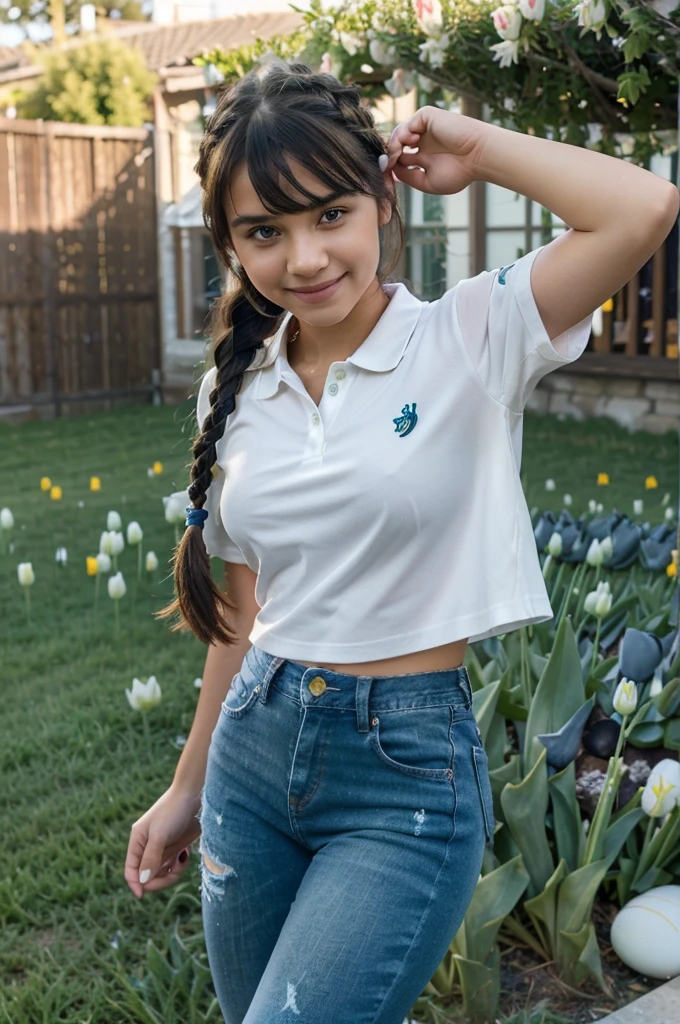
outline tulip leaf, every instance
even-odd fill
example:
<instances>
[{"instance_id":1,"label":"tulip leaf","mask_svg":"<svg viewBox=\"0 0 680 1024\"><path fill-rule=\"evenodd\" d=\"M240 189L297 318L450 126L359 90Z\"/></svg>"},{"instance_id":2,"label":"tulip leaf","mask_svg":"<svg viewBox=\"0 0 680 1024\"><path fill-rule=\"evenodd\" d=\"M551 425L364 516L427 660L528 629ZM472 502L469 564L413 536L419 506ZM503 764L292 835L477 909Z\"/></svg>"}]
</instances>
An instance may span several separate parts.
<instances>
[{"instance_id":1,"label":"tulip leaf","mask_svg":"<svg viewBox=\"0 0 680 1024\"><path fill-rule=\"evenodd\" d=\"M535 742L540 751L532 769L518 784L507 783L500 795L500 802L506 823L523 858L524 865L530 876L530 894L540 893L554 870L553 862L545 830L545 816L548 806L548 790L546 764L547 752L537 738Z\"/></svg>"},{"instance_id":2,"label":"tulip leaf","mask_svg":"<svg viewBox=\"0 0 680 1024\"><path fill-rule=\"evenodd\" d=\"M680 704L680 677L675 677L667 682L663 687L661 693L653 695L651 698L652 703L658 712L666 718L670 717L676 713Z\"/></svg>"},{"instance_id":3,"label":"tulip leaf","mask_svg":"<svg viewBox=\"0 0 680 1024\"><path fill-rule=\"evenodd\" d=\"M530 917L537 934L545 949L552 954L554 952L557 936L557 897L560 884L569 872L565 861L560 860L557 867L547 881L542 891L535 896L524 901L524 909Z\"/></svg>"},{"instance_id":4,"label":"tulip leaf","mask_svg":"<svg viewBox=\"0 0 680 1024\"><path fill-rule=\"evenodd\" d=\"M524 763L525 773L533 765L536 754L533 739L538 734L549 734L557 732L585 702L585 695L581 662L575 637L570 619L565 616L560 623L551 652L534 694L529 710L524 741Z\"/></svg>"},{"instance_id":5,"label":"tulip leaf","mask_svg":"<svg viewBox=\"0 0 680 1024\"><path fill-rule=\"evenodd\" d=\"M646 817L644 810L639 807L629 811L615 820L610 819L610 823L605 831L603 839L603 851L605 858L612 854L617 856L629 835L631 834L638 822Z\"/></svg>"},{"instance_id":6,"label":"tulip leaf","mask_svg":"<svg viewBox=\"0 0 680 1024\"><path fill-rule=\"evenodd\" d=\"M617 854L611 852L605 857L585 865L567 875L559 888L557 908L557 926L560 931L574 932L580 930L586 922L591 920L592 909L598 889Z\"/></svg>"},{"instance_id":7,"label":"tulip leaf","mask_svg":"<svg viewBox=\"0 0 680 1024\"><path fill-rule=\"evenodd\" d=\"M549 777L548 785L553 811L553 827L558 859L564 860L569 870L575 870L578 866L580 858L580 846L584 845L580 808L575 796L575 765L572 760L565 768Z\"/></svg>"},{"instance_id":8,"label":"tulip leaf","mask_svg":"<svg viewBox=\"0 0 680 1024\"><path fill-rule=\"evenodd\" d=\"M466 937L466 952L469 959L485 963L496 942L498 933L505 918L514 908L527 887L530 878L522 862L521 856L517 855L481 878L476 885L471 902L465 915Z\"/></svg>"},{"instance_id":9,"label":"tulip leaf","mask_svg":"<svg viewBox=\"0 0 680 1024\"><path fill-rule=\"evenodd\" d=\"M491 723L494 716L501 685L501 680L498 680L493 683L487 685L473 693L473 713L477 722L483 741L491 727Z\"/></svg>"},{"instance_id":10,"label":"tulip leaf","mask_svg":"<svg viewBox=\"0 0 680 1024\"><path fill-rule=\"evenodd\" d=\"M601 956L593 923L588 921L576 932L560 931L559 936L560 953L557 957L562 972L568 983L579 985L590 976L596 979L603 989L604 981L602 974Z\"/></svg>"},{"instance_id":11,"label":"tulip leaf","mask_svg":"<svg viewBox=\"0 0 680 1024\"><path fill-rule=\"evenodd\" d=\"M463 1000L463 1011L467 1017L477 1020L491 1020L497 1012L500 993L500 952L496 947L487 966L475 961L469 960L456 953L451 954L456 964Z\"/></svg>"},{"instance_id":12,"label":"tulip leaf","mask_svg":"<svg viewBox=\"0 0 680 1024\"><path fill-rule=\"evenodd\" d=\"M674 718L667 721L664 727L663 734L663 745L670 749L680 750L680 719Z\"/></svg>"},{"instance_id":13,"label":"tulip leaf","mask_svg":"<svg viewBox=\"0 0 680 1024\"><path fill-rule=\"evenodd\" d=\"M627 742L640 749L645 749L660 746L664 738L664 728L658 723L653 723L641 722L633 727L627 738Z\"/></svg>"}]
</instances>

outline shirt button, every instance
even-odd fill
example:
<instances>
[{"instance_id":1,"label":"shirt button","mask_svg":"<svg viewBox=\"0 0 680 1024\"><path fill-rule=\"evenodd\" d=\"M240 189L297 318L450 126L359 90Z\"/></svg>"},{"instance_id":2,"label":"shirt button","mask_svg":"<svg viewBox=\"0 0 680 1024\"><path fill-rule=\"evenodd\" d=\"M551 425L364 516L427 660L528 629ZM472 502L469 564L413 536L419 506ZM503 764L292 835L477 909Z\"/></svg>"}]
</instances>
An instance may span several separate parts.
<instances>
[{"instance_id":1,"label":"shirt button","mask_svg":"<svg viewBox=\"0 0 680 1024\"><path fill-rule=\"evenodd\" d=\"M312 424L315 426L319 425L320 421L320 418L318 414L314 414L312 417Z\"/></svg>"},{"instance_id":2,"label":"shirt button","mask_svg":"<svg viewBox=\"0 0 680 1024\"><path fill-rule=\"evenodd\" d=\"M346 376L346 371L340 368L335 371L335 375L336 379L341 380L343 380Z\"/></svg>"},{"instance_id":3,"label":"shirt button","mask_svg":"<svg viewBox=\"0 0 680 1024\"><path fill-rule=\"evenodd\" d=\"M319 696L325 690L326 686L325 680L321 677L318 676L313 678L309 684L309 689L315 696Z\"/></svg>"},{"instance_id":4,"label":"shirt button","mask_svg":"<svg viewBox=\"0 0 680 1024\"><path fill-rule=\"evenodd\" d=\"M339 385L335 383L331 383L328 388L328 392L332 395L336 395L337 394L339 389Z\"/></svg>"}]
</instances>

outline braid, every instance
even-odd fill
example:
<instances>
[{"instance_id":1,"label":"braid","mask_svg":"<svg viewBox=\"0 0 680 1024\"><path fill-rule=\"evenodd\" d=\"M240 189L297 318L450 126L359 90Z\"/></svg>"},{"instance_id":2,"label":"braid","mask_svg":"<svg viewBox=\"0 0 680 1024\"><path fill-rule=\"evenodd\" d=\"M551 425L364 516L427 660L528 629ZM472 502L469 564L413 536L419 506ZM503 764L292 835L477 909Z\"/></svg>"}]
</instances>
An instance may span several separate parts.
<instances>
[{"instance_id":1,"label":"braid","mask_svg":"<svg viewBox=\"0 0 680 1024\"><path fill-rule=\"evenodd\" d=\"M212 469L216 461L216 445L223 435L227 419L235 408L235 398L241 387L245 370L250 366L256 353L271 333L271 316L282 315L285 310L265 300L270 308L279 312L266 316L253 308L243 290L239 290L232 302L230 312L232 327L217 343L214 350L216 373L215 386L210 394L210 411L204 422L202 431L196 439L192 451L194 461L191 471L191 483L188 489L189 497L194 507L202 508L205 502L207 489L212 481Z\"/></svg>"},{"instance_id":2,"label":"braid","mask_svg":"<svg viewBox=\"0 0 680 1024\"><path fill-rule=\"evenodd\" d=\"M209 396L210 407L193 445L188 495L194 508L204 508L217 459L217 448L245 377L263 343L279 328L285 310L256 291L234 253L224 199L240 166L244 164L265 207L277 213L307 208L280 188L279 176L294 181L283 154L293 152L334 191L362 193L392 204L391 225L398 229L400 248L386 272L396 266L404 247L404 227L394 195L385 184L377 159L387 149L367 107L363 105L361 87L341 84L331 73L316 73L306 63L288 63L277 57L267 58L222 93L214 113L207 119L195 169L201 183L203 219L219 261L240 281L236 290L219 298L213 307L211 334L214 339L215 384ZM224 614L237 609L213 578L201 528L194 525L187 527L173 557L176 599L157 614L162 618L180 615L173 629L190 628L203 642L233 645L237 639ZM294 182L300 193L316 202L320 198ZM310 154L310 132L318 141Z\"/></svg>"}]
</instances>

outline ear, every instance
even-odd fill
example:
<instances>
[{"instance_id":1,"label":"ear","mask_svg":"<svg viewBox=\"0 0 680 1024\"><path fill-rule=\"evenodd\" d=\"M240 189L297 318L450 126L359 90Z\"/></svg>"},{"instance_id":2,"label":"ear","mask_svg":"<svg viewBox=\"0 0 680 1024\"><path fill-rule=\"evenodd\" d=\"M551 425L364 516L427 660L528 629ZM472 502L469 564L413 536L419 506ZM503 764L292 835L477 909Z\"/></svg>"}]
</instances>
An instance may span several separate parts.
<instances>
[{"instance_id":1,"label":"ear","mask_svg":"<svg viewBox=\"0 0 680 1024\"><path fill-rule=\"evenodd\" d=\"M393 208L388 200L381 200L379 206L379 226L383 227L392 219ZM392 188L394 191L394 185L392 184Z\"/></svg>"}]
</instances>

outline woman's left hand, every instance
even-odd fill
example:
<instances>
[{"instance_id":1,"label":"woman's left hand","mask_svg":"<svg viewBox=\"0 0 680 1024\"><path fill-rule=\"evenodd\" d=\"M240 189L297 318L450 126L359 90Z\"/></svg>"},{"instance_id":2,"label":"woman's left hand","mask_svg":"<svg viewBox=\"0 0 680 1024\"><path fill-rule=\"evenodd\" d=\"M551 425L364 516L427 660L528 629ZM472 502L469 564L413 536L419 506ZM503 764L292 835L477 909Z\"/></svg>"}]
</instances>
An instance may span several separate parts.
<instances>
[{"instance_id":1,"label":"woman's left hand","mask_svg":"<svg viewBox=\"0 0 680 1024\"><path fill-rule=\"evenodd\" d=\"M425 193L443 195L459 193L476 178L476 165L483 143L484 124L476 119L428 105L418 109L412 117L396 126L390 137L387 147L388 162L383 173L391 175L392 170L398 181ZM404 146L419 148L417 153L404 153Z\"/></svg>"}]
</instances>

